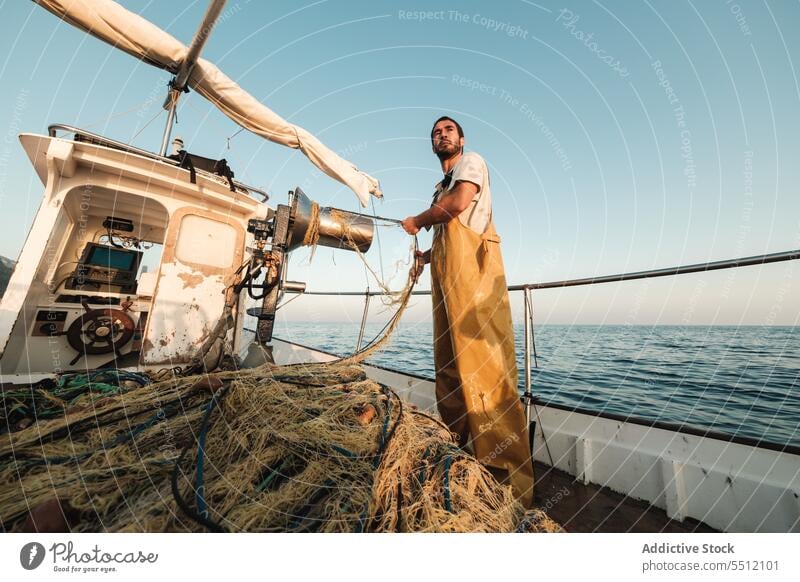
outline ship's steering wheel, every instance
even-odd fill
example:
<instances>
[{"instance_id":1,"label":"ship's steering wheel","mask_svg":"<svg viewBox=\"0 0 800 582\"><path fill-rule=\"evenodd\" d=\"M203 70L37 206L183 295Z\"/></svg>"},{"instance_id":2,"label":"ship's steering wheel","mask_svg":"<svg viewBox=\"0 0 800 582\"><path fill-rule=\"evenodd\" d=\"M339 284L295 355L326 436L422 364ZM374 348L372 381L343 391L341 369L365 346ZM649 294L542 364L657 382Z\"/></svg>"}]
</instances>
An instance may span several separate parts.
<instances>
[{"instance_id":1,"label":"ship's steering wheel","mask_svg":"<svg viewBox=\"0 0 800 582\"><path fill-rule=\"evenodd\" d=\"M120 310L110 309L91 309L85 304L86 312L73 322L68 329L66 334L69 345L78 352L76 360L83 355L96 355L117 352L133 338L135 325L131 317L126 313Z\"/></svg>"}]
</instances>

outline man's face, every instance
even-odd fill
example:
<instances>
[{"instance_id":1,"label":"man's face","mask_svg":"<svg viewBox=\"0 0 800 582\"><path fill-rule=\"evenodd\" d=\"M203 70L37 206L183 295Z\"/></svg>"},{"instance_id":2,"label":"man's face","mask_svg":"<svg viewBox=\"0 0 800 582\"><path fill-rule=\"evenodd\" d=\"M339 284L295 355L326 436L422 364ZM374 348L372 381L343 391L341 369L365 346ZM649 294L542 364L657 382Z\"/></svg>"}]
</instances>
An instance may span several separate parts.
<instances>
[{"instance_id":1,"label":"man's face","mask_svg":"<svg viewBox=\"0 0 800 582\"><path fill-rule=\"evenodd\" d=\"M459 136L457 127L451 120L443 120L435 125L432 135L432 148L434 153L441 159L447 159L457 154L462 150L464 143L464 138Z\"/></svg>"}]
</instances>

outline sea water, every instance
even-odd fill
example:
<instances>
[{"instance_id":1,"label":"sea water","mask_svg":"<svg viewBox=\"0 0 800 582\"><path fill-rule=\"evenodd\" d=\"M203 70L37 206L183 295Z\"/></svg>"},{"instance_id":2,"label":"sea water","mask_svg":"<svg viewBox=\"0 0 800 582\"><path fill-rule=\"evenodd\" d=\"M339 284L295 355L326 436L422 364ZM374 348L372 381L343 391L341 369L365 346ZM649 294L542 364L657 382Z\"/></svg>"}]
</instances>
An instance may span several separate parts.
<instances>
[{"instance_id":1,"label":"sea water","mask_svg":"<svg viewBox=\"0 0 800 582\"><path fill-rule=\"evenodd\" d=\"M572 326L544 325L535 327L536 360L531 357L533 391L538 400L590 410L693 427L697 429L753 438L773 443L800 446L800 327L654 326ZM367 362L430 378L434 377L431 323L403 323L394 334L389 345ZM358 323L287 323L275 330L277 337L326 351L344 355L353 352L359 331ZM515 329L520 392L524 389L524 331L519 324ZM366 326L365 343L380 332L381 326L373 324Z\"/></svg>"}]
</instances>

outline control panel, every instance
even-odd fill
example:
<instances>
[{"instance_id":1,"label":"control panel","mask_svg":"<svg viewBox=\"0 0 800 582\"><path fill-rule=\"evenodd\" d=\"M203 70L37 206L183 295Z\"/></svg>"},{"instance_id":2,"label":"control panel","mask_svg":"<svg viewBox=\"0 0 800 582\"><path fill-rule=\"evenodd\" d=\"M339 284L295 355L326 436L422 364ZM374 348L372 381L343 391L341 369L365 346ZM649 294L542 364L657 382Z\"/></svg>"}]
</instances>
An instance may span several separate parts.
<instances>
[{"instance_id":1,"label":"control panel","mask_svg":"<svg viewBox=\"0 0 800 582\"><path fill-rule=\"evenodd\" d=\"M35 321L31 335L34 336L45 336L62 335L65 328L68 312L56 310L41 310L37 312Z\"/></svg>"},{"instance_id":2,"label":"control panel","mask_svg":"<svg viewBox=\"0 0 800 582\"><path fill-rule=\"evenodd\" d=\"M96 288L103 285L120 287L120 293L134 292L136 284L136 276L143 253L141 251L94 243L87 243L84 249L80 260L72 276L71 285L72 289Z\"/></svg>"}]
</instances>

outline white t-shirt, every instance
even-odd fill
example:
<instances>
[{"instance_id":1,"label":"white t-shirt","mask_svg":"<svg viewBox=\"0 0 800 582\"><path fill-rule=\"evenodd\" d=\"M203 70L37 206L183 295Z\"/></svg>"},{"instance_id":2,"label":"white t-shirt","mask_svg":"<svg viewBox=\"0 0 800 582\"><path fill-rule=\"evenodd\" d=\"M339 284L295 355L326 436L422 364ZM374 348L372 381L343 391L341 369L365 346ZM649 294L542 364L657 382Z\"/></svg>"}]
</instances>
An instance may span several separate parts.
<instances>
[{"instance_id":1,"label":"white t-shirt","mask_svg":"<svg viewBox=\"0 0 800 582\"><path fill-rule=\"evenodd\" d=\"M463 224L479 234L484 233L492 217L490 181L488 169L484 159L478 154L474 152L465 152L452 170L452 176L449 186L443 192L449 192L458 181L466 181L476 184L479 188L470 204L458 217ZM441 188L437 186L438 193L436 199L437 201L442 192Z\"/></svg>"}]
</instances>

